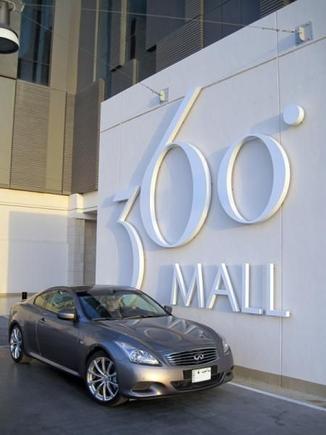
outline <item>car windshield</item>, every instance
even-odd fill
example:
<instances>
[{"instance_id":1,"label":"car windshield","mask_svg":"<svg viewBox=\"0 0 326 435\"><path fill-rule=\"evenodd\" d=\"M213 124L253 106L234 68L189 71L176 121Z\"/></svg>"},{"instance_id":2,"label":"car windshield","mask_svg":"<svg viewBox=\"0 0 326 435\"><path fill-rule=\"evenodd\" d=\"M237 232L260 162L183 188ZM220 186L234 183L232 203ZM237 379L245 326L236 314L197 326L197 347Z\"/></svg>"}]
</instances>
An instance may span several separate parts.
<instances>
[{"instance_id":1,"label":"car windshield","mask_svg":"<svg viewBox=\"0 0 326 435\"><path fill-rule=\"evenodd\" d=\"M168 314L163 308L150 298L144 294L127 290L113 290L102 290L79 293L78 296L83 310L88 318L94 320L102 320L110 319L112 320L130 318L141 318L165 316Z\"/></svg>"}]
</instances>

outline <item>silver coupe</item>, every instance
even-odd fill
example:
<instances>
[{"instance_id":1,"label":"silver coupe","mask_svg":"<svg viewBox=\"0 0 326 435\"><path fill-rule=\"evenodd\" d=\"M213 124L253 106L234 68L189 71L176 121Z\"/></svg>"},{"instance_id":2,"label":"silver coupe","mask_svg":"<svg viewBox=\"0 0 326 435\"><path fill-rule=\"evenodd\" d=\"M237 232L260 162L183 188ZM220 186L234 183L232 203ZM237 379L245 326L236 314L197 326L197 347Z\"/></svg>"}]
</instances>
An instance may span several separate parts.
<instances>
[{"instance_id":1,"label":"silver coupe","mask_svg":"<svg viewBox=\"0 0 326 435\"><path fill-rule=\"evenodd\" d=\"M230 347L225 340L211 328L198 323L173 316L171 307L163 307L145 293L128 287L108 286L84 287L57 287L48 289L12 306L9 319L9 348L12 359L17 363L27 361L32 357L69 373L83 378L90 396L100 404L115 405L122 403L129 399L137 399L164 396L218 386L232 379L233 359Z\"/></svg>"}]
</instances>

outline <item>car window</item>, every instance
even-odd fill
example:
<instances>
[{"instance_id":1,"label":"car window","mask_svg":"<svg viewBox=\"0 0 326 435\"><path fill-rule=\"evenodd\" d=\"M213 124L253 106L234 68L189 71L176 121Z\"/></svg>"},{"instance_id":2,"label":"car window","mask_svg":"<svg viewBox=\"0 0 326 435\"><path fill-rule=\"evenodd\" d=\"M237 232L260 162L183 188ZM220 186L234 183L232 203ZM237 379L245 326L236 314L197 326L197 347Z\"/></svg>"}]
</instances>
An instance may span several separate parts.
<instances>
[{"instance_id":1,"label":"car window","mask_svg":"<svg viewBox=\"0 0 326 435\"><path fill-rule=\"evenodd\" d=\"M52 297L48 300L44 308L52 312L57 313L65 309L74 309L75 305L74 300L71 294L66 291L61 290L57 290L52 293Z\"/></svg>"},{"instance_id":2,"label":"car window","mask_svg":"<svg viewBox=\"0 0 326 435\"><path fill-rule=\"evenodd\" d=\"M119 319L141 317L149 317L164 316L168 314L154 301L149 298L144 294L136 292L120 290L114 291L110 290L106 291L78 293L78 297L82 307L87 317L91 319Z\"/></svg>"},{"instance_id":3,"label":"car window","mask_svg":"<svg viewBox=\"0 0 326 435\"><path fill-rule=\"evenodd\" d=\"M137 295L131 294L126 294L121 297L120 300L122 305L129 307L133 309L137 309L146 310L150 307L148 303L144 298L140 297L136 294Z\"/></svg>"},{"instance_id":4,"label":"car window","mask_svg":"<svg viewBox=\"0 0 326 435\"><path fill-rule=\"evenodd\" d=\"M53 293L54 292L44 292L35 298L34 303L36 305L42 308L45 308L50 298L52 297Z\"/></svg>"},{"instance_id":5,"label":"car window","mask_svg":"<svg viewBox=\"0 0 326 435\"><path fill-rule=\"evenodd\" d=\"M101 302L103 302L101 298L96 298L91 295L86 294L79 298L83 309L87 317L91 319L101 317L99 318L106 317L110 317L110 314L103 303Z\"/></svg>"}]
</instances>

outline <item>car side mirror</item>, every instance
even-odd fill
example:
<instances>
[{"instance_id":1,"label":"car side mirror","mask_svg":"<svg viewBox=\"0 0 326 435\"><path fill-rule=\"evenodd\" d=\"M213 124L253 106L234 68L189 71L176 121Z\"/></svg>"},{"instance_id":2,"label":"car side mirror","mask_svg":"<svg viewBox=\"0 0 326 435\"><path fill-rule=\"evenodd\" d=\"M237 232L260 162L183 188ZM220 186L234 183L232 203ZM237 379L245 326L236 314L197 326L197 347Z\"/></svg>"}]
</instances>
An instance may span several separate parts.
<instances>
[{"instance_id":1,"label":"car side mirror","mask_svg":"<svg viewBox=\"0 0 326 435\"><path fill-rule=\"evenodd\" d=\"M164 308L167 313L171 315L172 313L172 307L167 305L164 305Z\"/></svg>"},{"instance_id":2,"label":"car side mirror","mask_svg":"<svg viewBox=\"0 0 326 435\"><path fill-rule=\"evenodd\" d=\"M62 309L57 315L58 318L64 320L66 320L75 321L77 318L75 311L76 310L68 309Z\"/></svg>"}]
</instances>

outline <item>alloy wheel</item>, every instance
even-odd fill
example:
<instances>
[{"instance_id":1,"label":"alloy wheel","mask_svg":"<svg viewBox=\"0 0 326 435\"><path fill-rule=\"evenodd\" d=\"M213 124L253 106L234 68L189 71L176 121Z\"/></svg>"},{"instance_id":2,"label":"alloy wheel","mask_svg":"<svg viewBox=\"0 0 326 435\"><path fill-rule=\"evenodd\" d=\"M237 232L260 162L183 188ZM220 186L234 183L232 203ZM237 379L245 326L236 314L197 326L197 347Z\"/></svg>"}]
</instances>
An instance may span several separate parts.
<instances>
[{"instance_id":1,"label":"alloy wheel","mask_svg":"<svg viewBox=\"0 0 326 435\"><path fill-rule=\"evenodd\" d=\"M13 359L17 361L21 358L23 350L23 340L21 331L19 327L18 326L14 326L11 332L10 339L10 351Z\"/></svg>"},{"instance_id":2,"label":"alloy wheel","mask_svg":"<svg viewBox=\"0 0 326 435\"><path fill-rule=\"evenodd\" d=\"M117 395L119 391L119 386L117 380L117 375L114 363L108 356L97 356L92 359L89 363L86 376L86 380L88 388L93 397L99 401L104 402L109 402L113 400Z\"/></svg>"}]
</instances>

